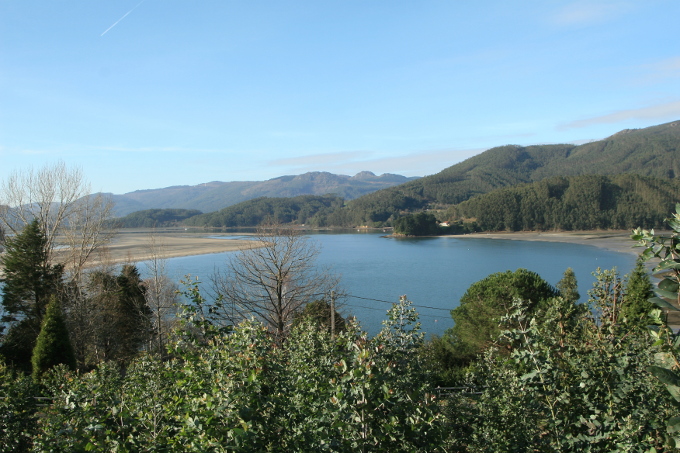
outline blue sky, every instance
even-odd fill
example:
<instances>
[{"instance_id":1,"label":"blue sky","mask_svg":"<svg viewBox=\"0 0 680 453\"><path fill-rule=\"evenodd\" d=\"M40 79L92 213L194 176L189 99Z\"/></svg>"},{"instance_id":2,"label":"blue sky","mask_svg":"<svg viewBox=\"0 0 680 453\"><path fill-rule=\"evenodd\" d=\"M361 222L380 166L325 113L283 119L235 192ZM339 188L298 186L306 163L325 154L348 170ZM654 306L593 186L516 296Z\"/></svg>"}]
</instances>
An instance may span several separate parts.
<instances>
[{"instance_id":1,"label":"blue sky","mask_svg":"<svg viewBox=\"0 0 680 453\"><path fill-rule=\"evenodd\" d=\"M496 145L579 142L603 138L625 128L640 128L680 119L680 3L676 0L605 1L428 1L373 0L309 1L69 0L0 0L0 179L12 171L60 161L82 168L95 191L119 193L175 185L192 185L210 181L263 180L282 175L321 170L351 175L363 170L412 176L432 174Z\"/></svg>"}]
</instances>

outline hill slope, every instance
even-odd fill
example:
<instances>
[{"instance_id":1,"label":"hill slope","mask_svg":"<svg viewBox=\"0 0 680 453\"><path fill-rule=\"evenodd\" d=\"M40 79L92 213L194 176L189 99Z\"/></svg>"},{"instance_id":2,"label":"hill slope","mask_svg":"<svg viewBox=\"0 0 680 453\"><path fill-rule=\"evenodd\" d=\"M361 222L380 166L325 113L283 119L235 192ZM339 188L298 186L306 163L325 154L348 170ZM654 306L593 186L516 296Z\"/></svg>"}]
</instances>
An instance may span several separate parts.
<instances>
[{"instance_id":1,"label":"hill slope","mask_svg":"<svg viewBox=\"0 0 680 453\"><path fill-rule=\"evenodd\" d=\"M552 176L574 176L591 174L604 175L614 175L628 173L657 178L672 179L680 175L680 120L648 128L622 131L605 139L578 146L569 144L524 146L510 145L493 148L433 175L366 195L347 204L351 213L347 216L358 223L381 222L402 211L442 205L458 204L474 196L490 192L500 188L538 181Z\"/></svg>"},{"instance_id":2,"label":"hill slope","mask_svg":"<svg viewBox=\"0 0 680 453\"><path fill-rule=\"evenodd\" d=\"M121 195L111 195L116 205L115 212L116 216L123 216L139 210L171 208L196 209L205 212L212 212L245 201L262 197L293 197L301 195L317 195L334 194L346 199L353 199L374 191L404 183L418 178L408 178L400 175L386 174L378 176L370 172L364 171L354 176L338 175L326 172L311 172L300 175L279 177L264 181L211 182L194 186L176 186L159 189L141 190Z\"/></svg>"}]
</instances>

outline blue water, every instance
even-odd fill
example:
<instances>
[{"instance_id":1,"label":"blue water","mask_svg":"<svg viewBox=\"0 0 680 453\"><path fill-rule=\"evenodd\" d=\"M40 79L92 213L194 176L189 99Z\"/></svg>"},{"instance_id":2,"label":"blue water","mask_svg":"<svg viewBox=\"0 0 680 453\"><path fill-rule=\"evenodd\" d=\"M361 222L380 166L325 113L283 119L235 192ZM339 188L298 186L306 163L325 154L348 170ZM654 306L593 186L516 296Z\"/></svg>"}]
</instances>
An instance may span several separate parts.
<instances>
[{"instance_id":1,"label":"blue water","mask_svg":"<svg viewBox=\"0 0 680 453\"><path fill-rule=\"evenodd\" d=\"M592 275L596 268L610 269L616 266L622 276L635 266L635 255L608 251L591 246L560 243L505 240L463 237L419 238L384 238L379 234L363 233L359 234L313 234L309 240L317 241L321 248L318 264L331 267L341 278L342 286L349 295L342 310L343 314L356 316L364 329L373 335L379 330L387 309L403 295L407 295L419 311L423 330L428 333L441 334L453 325L449 311L457 306L460 298L471 284L495 272L525 268L538 273L548 282L555 285L569 266L573 269L577 278L582 299L587 301L587 293L595 279ZM206 282L216 268L223 265L232 252L169 259L166 266L169 276L176 281L188 273ZM140 270L144 271L144 265L140 264Z\"/></svg>"}]
</instances>

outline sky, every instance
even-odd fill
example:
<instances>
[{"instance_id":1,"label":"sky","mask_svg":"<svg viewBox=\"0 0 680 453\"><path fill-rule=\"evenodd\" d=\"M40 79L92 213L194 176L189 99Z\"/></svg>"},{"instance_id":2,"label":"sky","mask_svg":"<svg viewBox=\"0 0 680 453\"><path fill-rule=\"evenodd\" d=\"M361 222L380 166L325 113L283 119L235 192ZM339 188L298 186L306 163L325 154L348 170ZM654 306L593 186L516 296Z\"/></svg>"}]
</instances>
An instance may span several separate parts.
<instances>
[{"instance_id":1,"label":"sky","mask_svg":"<svg viewBox=\"0 0 680 453\"><path fill-rule=\"evenodd\" d=\"M432 174L492 147L510 144L580 143L604 138L626 128L641 128L680 119L680 3L676 0L567 1L551 0L410 1L394 0L235 1L225 0L0 0L0 181L12 173L62 162L82 170L94 191L122 194L136 190L219 181L257 181L314 171L353 175L361 171L419 176Z\"/></svg>"}]
</instances>

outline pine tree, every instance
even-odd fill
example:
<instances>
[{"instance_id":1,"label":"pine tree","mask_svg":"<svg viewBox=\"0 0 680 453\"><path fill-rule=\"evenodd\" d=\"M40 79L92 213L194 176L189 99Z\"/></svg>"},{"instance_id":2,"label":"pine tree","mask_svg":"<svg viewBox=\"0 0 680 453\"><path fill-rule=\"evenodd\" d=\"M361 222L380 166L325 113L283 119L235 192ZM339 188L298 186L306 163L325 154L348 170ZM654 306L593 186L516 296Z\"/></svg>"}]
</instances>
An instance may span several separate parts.
<instances>
[{"instance_id":1,"label":"pine tree","mask_svg":"<svg viewBox=\"0 0 680 453\"><path fill-rule=\"evenodd\" d=\"M564 273L562 279L558 282L556 286L560 293L563 298L567 301L572 303L576 302L580 299L580 295L578 291L578 287L576 277L574 272L572 268L567 268Z\"/></svg>"},{"instance_id":2,"label":"pine tree","mask_svg":"<svg viewBox=\"0 0 680 453\"><path fill-rule=\"evenodd\" d=\"M76 363L74 352L69 338L69 334L62 314L61 305L56 297L52 296L48 305L46 314L32 354L33 376L34 381L39 382L43 374L49 369L59 364L66 364L70 369L75 369Z\"/></svg>"},{"instance_id":3,"label":"pine tree","mask_svg":"<svg viewBox=\"0 0 680 453\"><path fill-rule=\"evenodd\" d=\"M645 326L649 324L648 314L653 309L657 307L648 300L653 296L651 280L642 260L639 257L636 262L636 266L626 280L625 289L624 303L621 309L621 316L628 322Z\"/></svg>"},{"instance_id":4,"label":"pine tree","mask_svg":"<svg viewBox=\"0 0 680 453\"><path fill-rule=\"evenodd\" d=\"M3 322L15 321L19 318L34 318L41 322L50 296L56 292L62 276L62 267L58 265L50 265L48 261L47 240L39 225L38 221L34 220L24 228L20 234L15 237L6 239L6 252L0 259L4 275L0 280L4 285L2 289L2 302L5 313Z\"/></svg>"},{"instance_id":5,"label":"pine tree","mask_svg":"<svg viewBox=\"0 0 680 453\"><path fill-rule=\"evenodd\" d=\"M122 338L118 350L118 359L129 360L134 356L149 338L151 330L151 312L146 299L146 286L143 282L136 266L132 265L125 265L117 278L118 294L114 321L117 333Z\"/></svg>"},{"instance_id":6,"label":"pine tree","mask_svg":"<svg viewBox=\"0 0 680 453\"><path fill-rule=\"evenodd\" d=\"M6 250L0 259L3 275L0 279L3 314L1 321L9 325L9 329L0 346L0 354L5 357L7 363L17 369L27 372L31 371L31 356L42 322L50 296L56 293L60 288L63 268L59 265L51 265L48 260L47 241L37 221L33 221L24 227L21 233L13 237L8 237L5 242Z\"/></svg>"}]
</instances>

